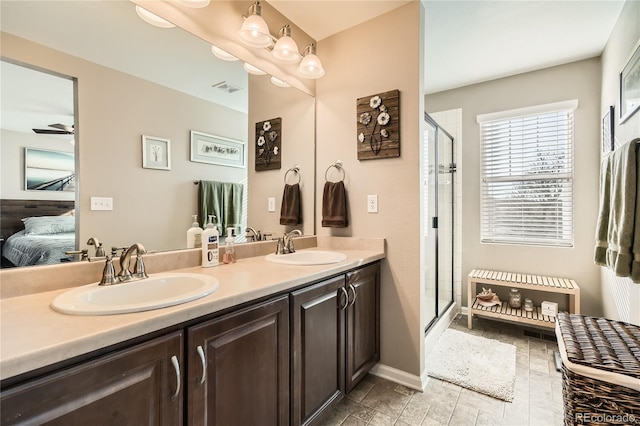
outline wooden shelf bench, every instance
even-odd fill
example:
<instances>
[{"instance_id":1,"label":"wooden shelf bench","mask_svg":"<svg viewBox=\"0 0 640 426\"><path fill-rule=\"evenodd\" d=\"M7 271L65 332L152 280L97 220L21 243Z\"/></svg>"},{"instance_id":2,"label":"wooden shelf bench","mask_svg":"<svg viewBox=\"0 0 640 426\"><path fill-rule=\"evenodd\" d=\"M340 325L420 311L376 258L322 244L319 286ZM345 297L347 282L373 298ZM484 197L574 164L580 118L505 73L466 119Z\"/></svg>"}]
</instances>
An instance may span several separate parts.
<instances>
[{"instance_id":1,"label":"wooden shelf bench","mask_svg":"<svg viewBox=\"0 0 640 426\"><path fill-rule=\"evenodd\" d=\"M496 305L489 307L481 306L475 296L477 295L476 284L516 288L544 292L566 294L569 298L569 313L580 314L580 288L574 280L564 278L488 270L474 269L468 274L468 328L472 329L473 315L477 315L543 327L554 328L556 318L541 314L541 306L534 306L533 312L528 312L523 309L513 309L509 307L508 301L503 301L501 306ZM524 307L524 295L522 304Z\"/></svg>"}]
</instances>

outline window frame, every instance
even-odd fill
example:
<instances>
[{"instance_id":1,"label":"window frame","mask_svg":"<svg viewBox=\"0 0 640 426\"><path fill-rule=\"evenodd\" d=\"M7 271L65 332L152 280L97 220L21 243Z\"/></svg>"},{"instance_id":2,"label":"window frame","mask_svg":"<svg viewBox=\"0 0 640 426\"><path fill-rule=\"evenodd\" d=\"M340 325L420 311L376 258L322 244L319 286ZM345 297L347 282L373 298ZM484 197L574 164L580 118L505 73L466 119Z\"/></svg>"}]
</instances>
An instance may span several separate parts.
<instances>
[{"instance_id":1,"label":"window frame","mask_svg":"<svg viewBox=\"0 0 640 426\"><path fill-rule=\"evenodd\" d=\"M540 246L566 248L573 247L575 242L575 195L574 182L575 160L575 111L578 105L578 100L567 101L478 115L480 143L480 243L525 246ZM540 122L554 114L569 114L568 119L555 118L556 122L565 122L567 134L560 138L561 131L556 131L552 142L545 142L538 126L533 132L538 145L534 148L526 145L531 136L510 139L519 132L512 129L516 123L524 127L523 123L536 120ZM557 219L547 217L548 211L520 195L516 198L517 191L530 191L535 190L532 196L543 197L550 193L555 199ZM496 153L488 154L487 144L492 143L494 151L497 146L501 148L516 149L517 160L513 160L510 154L507 165L496 166L496 161L501 160ZM534 167L524 162L541 156L558 156L551 166L547 165L544 158L542 167L551 167L551 171L536 173ZM488 129L498 125L508 126L506 136L497 137L488 134ZM554 224L555 237L550 236L543 225ZM499 216L498 208L520 213ZM503 195L505 202L497 201L495 197L490 200L490 193ZM552 169L561 166L562 173ZM488 169L495 176L487 176ZM513 169L520 170L520 174L514 173ZM502 227L501 231L495 230L497 226ZM520 214L519 225L516 218ZM502 217L499 222L494 217ZM557 144L562 139L564 144Z\"/></svg>"}]
</instances>

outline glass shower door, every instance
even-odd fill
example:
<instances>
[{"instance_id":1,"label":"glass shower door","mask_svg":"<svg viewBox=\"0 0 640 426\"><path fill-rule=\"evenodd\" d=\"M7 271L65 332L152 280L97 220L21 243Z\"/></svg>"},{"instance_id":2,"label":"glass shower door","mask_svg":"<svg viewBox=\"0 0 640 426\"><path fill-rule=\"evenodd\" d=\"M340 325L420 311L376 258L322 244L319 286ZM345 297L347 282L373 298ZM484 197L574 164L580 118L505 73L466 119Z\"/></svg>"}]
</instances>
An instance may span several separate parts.
<instances>
[{"instance_id":1,"label":"glass shower door","mask_svg":"<svg viewBox=\"0 0 640 426\"><path fill-rule=\"evenodd\" d=\"M425 114L426 128L424 136L424 155L422 164L424 181L423 186L424 223L423 236L425 249L423 255L424 269L425 300L423 311L426 321L426 329L432 326L453 302L453 261L454 249L453 244L454 238L454 175L455 171L453 138L434 121L431 117Z\"/></svg>"},{"instance_id":2,"label":"glass shower door","mask_svg":"<svg viewBox=\"0 0 640 426\"><path fill-rule=\"evenodd\" d=\"M442 315L448 308L453 301L453 268L454 260L453 256L454 214L453 184L455 168L453 152L453 138L438 126L437 144L438 148L438 180L437 184L438 188L437 204L438 214L438 244L437 248L438 258L438 302L437 306L438 316Z\"/></svg>"}]
</instances>

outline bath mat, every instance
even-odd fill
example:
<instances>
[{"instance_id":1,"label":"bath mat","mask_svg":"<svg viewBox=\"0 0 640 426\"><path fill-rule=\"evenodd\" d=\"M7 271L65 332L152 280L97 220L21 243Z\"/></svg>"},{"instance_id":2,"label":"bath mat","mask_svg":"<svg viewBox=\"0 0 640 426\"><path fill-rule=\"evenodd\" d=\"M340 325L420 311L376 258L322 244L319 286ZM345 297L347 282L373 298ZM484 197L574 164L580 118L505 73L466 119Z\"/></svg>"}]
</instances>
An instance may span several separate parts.
<instances>
[{"instance_id":1,"label":"bath mat","mask_svg":"<svg viewBox=\"0 0 640 426\"><path fill-rule=\"evenodd\" d=\"M451 329L447 329L439 338L426 360L426 368L429 376L459 385L465 388L509 402L513 401L516 361L516 349L513 345Z\"/></svg>"}]
</instances>

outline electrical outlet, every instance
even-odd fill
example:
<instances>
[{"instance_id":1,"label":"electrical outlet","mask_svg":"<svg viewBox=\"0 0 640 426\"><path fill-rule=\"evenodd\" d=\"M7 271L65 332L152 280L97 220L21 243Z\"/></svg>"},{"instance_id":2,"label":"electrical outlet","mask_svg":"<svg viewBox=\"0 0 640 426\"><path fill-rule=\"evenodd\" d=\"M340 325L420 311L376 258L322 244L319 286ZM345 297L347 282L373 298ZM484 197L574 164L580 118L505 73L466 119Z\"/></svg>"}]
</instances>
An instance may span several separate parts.
<instances>
[{"instance_id":1,"label":"electrical outlet","mask_svg":"<svg viewBox=\"0 0 640 426\"><path fill-rule=\"evenodd\" d=\"M370 213L378 213L378 196L376 195L368 195L367 200L367 212Z\"/></svg>"},{"instance_id":2,"label":"electrical outlet","mask_svg":"<svg viewBox=\"0 0 640 426\"><path fill-rule=\"evenodd\" d=\"M273 197L268 197L268 212L275 212L275 198Z\"/></svg>"},{"instance_id":3,"label":"electrical outlet","mask_svg":"<svg viewBox=\"0 0 640 426\"><path fill-rule=\"evenodd\" d=\"M91 197L91 210L112 211L113 209L113 197Z\"/></svg>"}]
</instances>

